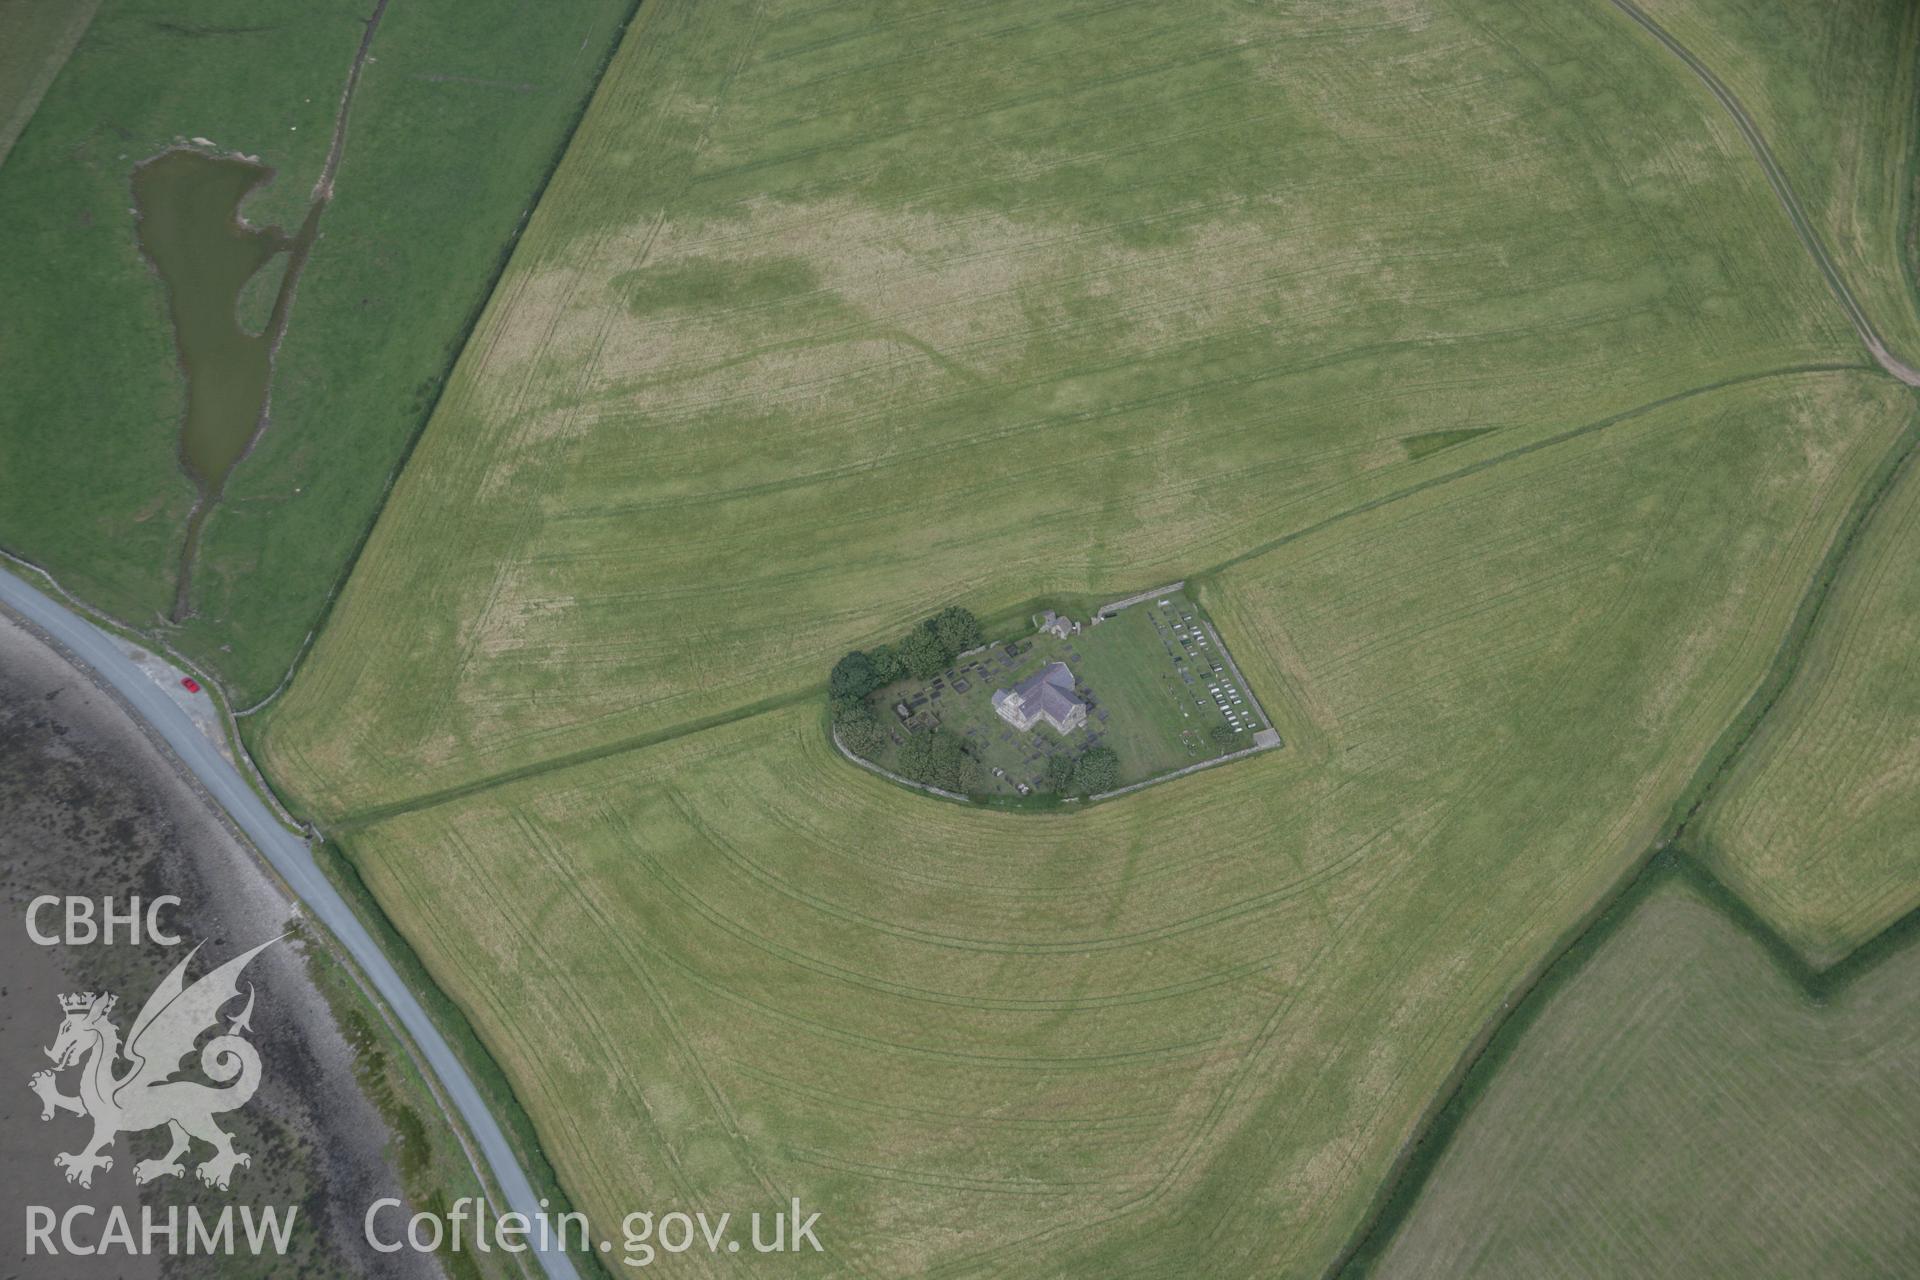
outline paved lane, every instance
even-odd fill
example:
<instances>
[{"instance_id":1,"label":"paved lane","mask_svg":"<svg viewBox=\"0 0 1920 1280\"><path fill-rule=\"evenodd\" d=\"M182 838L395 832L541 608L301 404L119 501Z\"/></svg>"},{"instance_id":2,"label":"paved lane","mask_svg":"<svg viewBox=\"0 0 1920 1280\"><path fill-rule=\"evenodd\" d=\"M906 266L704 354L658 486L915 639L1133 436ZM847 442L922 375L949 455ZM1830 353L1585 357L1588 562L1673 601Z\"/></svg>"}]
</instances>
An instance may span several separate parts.
<instances>
[{"instance_id":1,"label":"paved lane","mask_svg":"<svg viewBox=\"0 0 1920 1280\"><path fill-rule=\"evenodd\" d=\"M305 841L287 831L178 704L123 652L124 641L103 631L11 573L0 570L0 601L59 641L120 695L139 717L157 731L274 868L310 913L333 932L402 1022L438 1079L444 1095L462 1115L506 1200L506 1207L532 1216L539 1212L538 1198L498 1124L463 1067L416 998L357 917L318 868ZM577 1270L568 1256L552 1249L539 1255L548 1276L555 1280L578 1280Z\"/></svg>"}]
</instances>

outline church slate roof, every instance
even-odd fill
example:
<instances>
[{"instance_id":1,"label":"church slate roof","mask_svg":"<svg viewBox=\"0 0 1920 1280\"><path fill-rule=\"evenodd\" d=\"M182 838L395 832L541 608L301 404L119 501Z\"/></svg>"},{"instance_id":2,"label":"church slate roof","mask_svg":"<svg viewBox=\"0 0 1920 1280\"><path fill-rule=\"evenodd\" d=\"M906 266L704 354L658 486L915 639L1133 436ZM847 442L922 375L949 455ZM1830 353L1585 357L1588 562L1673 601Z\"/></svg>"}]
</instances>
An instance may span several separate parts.
<instances>
[{"instance_id":1,"label":"church slate roof","mask_svg":"<svg viewBox=\"0 0 1920 1280\"><path fill-rule=\"evenodd\" d=\"M1064 724L1076 710L1084 711L1084 703L1073 693L1074 678L1067 664L1055 661L1012 688L1011 695L1020 699L1020 719L1028 726L1044 715L1058 726ZM1002 694L995 697L996 706L1006 695Z\"/></svg>"}]
</instances>

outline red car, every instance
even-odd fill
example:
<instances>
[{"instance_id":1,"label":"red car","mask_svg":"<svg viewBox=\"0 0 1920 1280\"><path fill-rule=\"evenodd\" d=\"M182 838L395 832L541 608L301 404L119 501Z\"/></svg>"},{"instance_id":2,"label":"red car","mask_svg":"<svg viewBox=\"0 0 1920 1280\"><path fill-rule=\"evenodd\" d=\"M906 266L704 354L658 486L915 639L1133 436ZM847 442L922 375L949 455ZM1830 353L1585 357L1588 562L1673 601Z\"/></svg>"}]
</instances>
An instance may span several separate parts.
<instances>
[{"instance_id":1,"label":"red car","mask_svg":"<svg viewBox=\"0 0 1920 1280\"><path fill-rule=\"evenodd\" d=\"M200 692L201 687L196 680L191 677L183 677L180 683L189 693L196 693Z\"/></svg>"}]
</instances>

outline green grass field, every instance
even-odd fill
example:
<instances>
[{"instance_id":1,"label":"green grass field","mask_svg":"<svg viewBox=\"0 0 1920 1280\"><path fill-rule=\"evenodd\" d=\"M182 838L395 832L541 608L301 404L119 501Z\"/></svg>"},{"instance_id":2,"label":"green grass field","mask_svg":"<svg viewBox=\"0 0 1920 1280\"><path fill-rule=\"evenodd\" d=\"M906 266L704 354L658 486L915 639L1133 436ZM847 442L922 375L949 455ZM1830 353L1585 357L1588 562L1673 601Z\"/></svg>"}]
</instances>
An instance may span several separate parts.
<instances>
[{"instance_id":1,"label":"green grass field","mask_svg":"<svg viewBox=\"0 0 1920 1280\"><path fill-rule=\"evenodd\" d=\"M955 598L990 616L1031 599L1190 576L1361 504L1663 399L1788 366L1861 360L1858 348L1744 147L1703 121L1667 54L1628 35L1607 6L1520 12L1487 3L1418 18L1387 6L1363 23L1336 7L1262 16L1225 4L1177 16L1147 5L1063 4L1018 20L1008 2L878 21L851 12L668 1L643 7L312 657L261 739L275 775L322 818L362 812L660 735L812 688L837 654L891 636ZM1471 427L1486 434L1416 459L1404 439Z\"/></svg>"},{"instance_id":2,"label":"green grass field","mask_svg":"<svg viewBox=\"0 0 1920 1280\"><path fill-rule=\"evenodd\" d=\"M1920 904L1920 696L1920 533L1920 471L1910 464L1894 483L1847 561L1796 675L1687 839L1687 846L1816 966L1831 966Z\"/></svg>"},{"instance_id":3,"label":"green grass field","mask_svg":"<svg viewBox=\"0 0 1920 1280\"><path fill-rule=\"evenodd\" d=\"M1462 1276L1527 1278L1607 1275L1764 1276L1889 1276L1911 1274L1920 1201L1920 1119L1911 1082L1920 1068L1920 951L1909 945L1817 1002L1780 969L1764 947L1682 879L1665 879L1553 995L1499 1063L1430 1175L1418 1200L1369 1273L1387 1280Z\"/></svg>"},{"instance_id":4,"label":"green grass field","mask_svg":"<svg viewBox=\"0 0 1920 1280\"><path fill-rule=\"evenodd\" d=\"M1915 131L1920 125L1916 75L1920 70L1920 9L1904 0L1846 0L1835 4L1749 3L1744 0L1638 0L1639 5L1715 70L1755 118L1849 284L1898 356L1920 365L1920 303L1912 268ZM1718 109L1705 88L1695 83L1690 89L1709 118ZM1714 127L1731 130L1723 119Z\"/></svg>"},{"instance_id":5,"label":"green grass field","mask_svg":"<svg viewBox=\"0 0 1920 1280\"><path fill-rule=\"evenodd\" d=\"M246 208L255 223L292 225L303 215L308 188L324 162L332 111L358 32L348 5L312 6L245 36L194 32L256 26L249 4L205 5L189 20L162 5L106 0L0 169L0 233L11 250L0 257L0 294L14 300L0 320L0 544L50 567L71 591L136 625L150 625L171 603L173 574L194 488L177 462L178 424L185 402L161 288L139 251L131 208L132 166L179 140L197 136L260 156L280 173ZM315 49L338 49L337 59L318 59Z\"/></svg>"},{"instance_id":6,"label":"green grass field","mask_svg":"<svg viewBox=\"0 0 1920 1280\"><path fill-rule=\"evenodd\" d=\"M990 4L872 12L669 0L643 6L303 672L257 736L274 779L328 828L515 1086L568 1192L604 1229L630 1206L752 1210L798 1195L824 1211L822 1272L894 1275L1320 1274L1362 1227L1396 1158L1502 1004L1672 827L1915 410L1911 393L1872 369L1743 143L1679 62L1604 6L1403 8ZM846 763L825 737L819 682L838 654L890 638L954 599L989 617L1186 576L1289 747L1080 810L1022 813L930 802Z\"/></svg>"},{"instance_id":7,"label":"green grass field","mask_svg":"<svg viewBox=\"0 0 1920 1280\"><path fill-rule=\"evenodd\" d=\"M1130 786L1253 747L1252 735L1268 726L1226 665L1226 657L1201 628L1205 619L1185 593L1175 590L1126 608L1100 623L1063 639L1047 633L1015 636L966 659L933 681L902 679L870 695L889 736L873 761L892 770L908 734L939 729L961 736L981 768L980 795L1012 799L1042 788L1046 757L1064 752L1070 758L1095 745L1114 750L1120 762L1115 786ZM1063 736L1044 721L1022 732L998 716L992 698L1056 661L1068 664L1089 707L1087 723ZM1224 745L1211 735L1216 726L1232 737ZM896 706L906 706L909 716L898 716Z\"/></svg>"},{"instance_id":8,"label":"green grass field","mask_svg":"<svg viewBox=\"0 0 1920 1280\"><path fill-rule=\"evenodd\" d=\"M8 35L0 50L0 163L4 159L91 20L99 0L0 0L0 29Z\"/></svg>"},{"instance_id":9,"label":"green grass field","mask_svg":"<svg viewBox=\"0 0 1920 1280\"><path fill-rule=\"evenodd\" d=\"M1337 1254L1466 1042L1553 943L1648 848L1716 735L1756 684L1839 519L1911 411L1906 393L1874 374L1771 378L1648 413L1346 518L1225 570L1202 596L1290 747L1072 813L1013 813L929 802L845 763L827 741L812 699L443 801L351 830L345 849L516 1084L570 1193L600 1223L632 1203L753 1209L792 1193L828 1209L829 1269L887 1274L1313 1274Z\"/></svg>"},{"instance_id":10,"label":"green grass field","mask_svg":"<svg viewBox=\"0 0 1920 1280\"><path fill-rule=\"evenodd\" d=\"M565 1190L608 1233L627 1210L819 1207L827 1250L796 1275L1319 1275L1342 1253L1469 1045L1685 810L1916 410L1913 394L1873 368L1740 136L1683 64L1604 4L1108 2L849 5L647 0L440 392L438 380L624 8L392 6L359 97L339 184L278 361L273 424L206 529L197 619L173 637L224 674L242 704L277 684L425 414L432 414L305 665L248 731L277 788L326 828L522 1100ZM286 222L302 207L362 12L323 8L256 31L240 8L194 16L109 0L0 173L1 262L0 539L136 622L164 605L189 488L170 458L180 388L124 210L127 167L181 133L260 153L283 172L250 212ZM840 758L819 707L823 672L957 599L989 618L1185 577L1288 747L1095 805L1029 813L929 802ZM1868 309L1895 340L1919 331L1902 264L1912 34L1889 6L1794 22L1795 40L1702 4L1653 6L1748 96ZM1153 678L1083 650L1091 685L1151 706ZM1879 618L1897 599L1846 579L1833 607ZM1764 1006L1755 1043L1805 1032ZM1882 866L1865 828L1847 871ZM1776 879L1799 912L1817 889ZM1625 1136L1603 1168L1633 1170Z\"/></svg>"},{"instance_id":11,"label":"green grass field","mask_svg":"<svg viewBox=\"0 0 1920 1280\"><path fill-rule=\"evenodd\" d=\"M388 8L359 89L335 191L277 358L269 431L235 473L203 536L192 620L167 638L222 677L240 707L278 686L361 538L514 234L629 9L628 0L596 0L559 17L505 0L470 5L431 0ZM351 4L261 8L222 0L185 12L160 0L107 0L6 161L0 184L0 291L12 301L0 323L0 544L45 565L80 596L138 626L157 626L171 599L192 487L176 461L183 392L161 290L136 245L129 184L133 164L192 136L259 157L279 174L244 210L255 222L297 225L321 169L342 89L368 10Z\"/></svg>"}]
</instances>

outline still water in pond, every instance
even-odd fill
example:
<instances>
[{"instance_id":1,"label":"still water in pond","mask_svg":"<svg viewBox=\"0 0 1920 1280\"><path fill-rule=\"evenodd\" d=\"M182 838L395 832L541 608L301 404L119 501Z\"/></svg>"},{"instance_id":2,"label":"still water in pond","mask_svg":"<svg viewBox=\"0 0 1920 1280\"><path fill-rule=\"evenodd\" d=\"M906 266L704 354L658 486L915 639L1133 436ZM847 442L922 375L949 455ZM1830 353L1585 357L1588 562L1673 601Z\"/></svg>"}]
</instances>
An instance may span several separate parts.
<instances>
[{"instance_id":1,"label":"still water in pond","mask_svg":"<svg viewBox=\"0 0 1920 1280\"><path fill-rule=\"evenodd\" d=\"M187 401L180 434L180 458L200 492L187 531L175 608L176 617L186 612L189 576L201 526L235 464L244 455L262 423L270 379L273 348L283 328L292 284L317 219L311 214L299 235L243 225L237 211L247 194L273 175L268 167L234 157L216 157L189 150L172 150L137 168L133 181L140 245L164 281L179 360L187 382ZM262 333L249 334L239 320L240 299L248 281L282 251L292 256Z\"/></svg>"}]
</instances>

